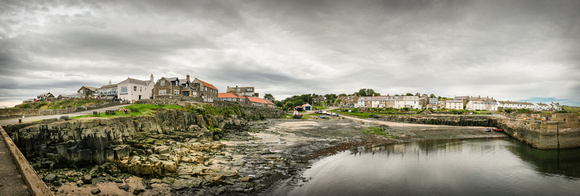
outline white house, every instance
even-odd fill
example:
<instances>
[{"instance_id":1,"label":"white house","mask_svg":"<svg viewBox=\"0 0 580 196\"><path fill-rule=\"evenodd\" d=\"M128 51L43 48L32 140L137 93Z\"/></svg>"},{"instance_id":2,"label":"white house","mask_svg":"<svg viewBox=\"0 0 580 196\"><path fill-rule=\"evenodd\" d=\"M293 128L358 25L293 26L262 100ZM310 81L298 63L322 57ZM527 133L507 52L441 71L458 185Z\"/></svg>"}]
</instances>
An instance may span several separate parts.
<instances>
[{"instance_id":1,"label":"white house","mask_svg":"<svg viewBox=\"0 0 580 196\"><path fill-rule=\"evenodd\" d=\"M525 102L517 102L511 101L507 100L509 101L499 101L499 106L497 107L501 107L505 109L526 109L533 110L535 109L535 105L531 103Z\"/></svg>"},{"instance_id":2,"label":"white house","mask_svg":"<svg viewBox=\"0 0 580 196\"><path fill-rule=\"evenodd\" d=\"M476 99L472 98L471 100L467 102L466 109L471 110L485 110L486 108L485 100L481 99Z\"/></svg>"},{"instance_id":3,"label":"white house","mask_svg":"<svg viewBox=\"0 0 580 196\"><path fill-rule=\"evenodd\" d=\"M491 99L484 101L485 106L485 110L490 111L497 111L498 109L498 102L492 98L493 99Z\"/></svg>"},{"instance_id":4,"label":"white house","mask_svg":"<svg viewBox=\"0 0 580 196\"><path fill-rule=\"evenodd\" d=\"M550 105L552 110L558 111L563 109L562 108L558 102L552 102Z\"/></svg>"},{"instance_id":5,"label":"white house","mask_svg":"<svg viewBox=\"0 0 580 196\"><path fill-rule=\"evenodd\" d=\"M487 97L481 98L483 97L471 97L467 103L466 105L466 109L471 110L489 110L487 111L497 110L497 101L494 100L492 96L492 98Z\"/></svg>"},{"instance_id":6,"label":"white house","mask_svg":"<svg viewBox=\"0 0 580 196\"><path fill-rule=\"evenodd\" d=\"M154 85L154 79L151 73L150 80L144 80L146 81L131 78L127 78L127 79L117 84L118 98L123 100L128 101L134 102L141 99L148 99L152 98L152 92Z\"/></svg>"},{"instance_id":7,"label":"white house","mask_svg":"<svg viewBox=\"0 0 580 196\"><path fill-rule=\"evenodd\" d=\"M419 96L395 96L395 108L410 108L417 109L421 108L419 101Z\"/></svg>"},{"instance_id":8,"label":"white house","mask_svg":"<svg viewBox=\"0 0 580 196\"><path fill-rule=\"evenodd\" d=\"M372 107L378 108L382 108L386 107L386 103L388 98L385 96L375 96L371 98L372 103Z\"/></svg>"},{"instance_id":9,"label":"white house","mask_svg":"<svg viewBox=\"0 0 580 196\"><path fill-rule=\"evenodd\" d=\"M446 100L445 103L445 108L450 109L455 109L460 110L464 108L464 101L460 99L455 99L451 100Z\"/></svg>"},{"instance_id":10,"label":"white house","mask_svg":"<svg viewBox=\"0 0 580 196\"><path fill-rule=\"evenodd\" d=\"M536 103L535 106L536 106L536 110L539 111L549 111L553 108L551 106L545 103Z\"/></svg>"},{"instance_id":11,"label":"white house","mask_svg":"<svg viewBox=\"0 0 580 196\"><path fill-rule=\"evenodd\" d=\"M359 97L357 103L356 102L355 107L372 107L372 97L368 96L364 96L366 97Z\"/></svg>"}]
</instances>

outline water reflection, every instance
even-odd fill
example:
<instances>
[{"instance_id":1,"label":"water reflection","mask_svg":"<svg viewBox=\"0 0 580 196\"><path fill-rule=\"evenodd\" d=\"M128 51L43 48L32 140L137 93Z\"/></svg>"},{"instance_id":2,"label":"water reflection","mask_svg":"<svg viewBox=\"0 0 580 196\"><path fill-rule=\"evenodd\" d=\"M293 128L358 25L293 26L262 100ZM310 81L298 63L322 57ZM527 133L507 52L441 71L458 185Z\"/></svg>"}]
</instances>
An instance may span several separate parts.
<instances>
[{"instance_id":1,"label":"water reflection","mask_svg":"<svg viewBox=\"0 0 580 196\"><path fill-rule=\"evenodd\" d=\"M542 150L536 149L526 145L513 145L506 148L510 150L509 151L516 155L522 160L529 164L533 165L534 169L539 172L546 175L561 175L572 178L580 178L580 149L552 150Z\"/></svg>"},{"instance_id":2,"label":"water reflection","mask_svg":"<svg viewBox=\"0 0 580 196\"><path fill-rule=\"evenodd\" d=\"M304 177L311 180L294 189L289 195L432 195L486 195L499 193L514 195L575 194L580 192L580 181L578 173L580 150L568 150L550 151L534 149L518 141L510 139L478 139L476 140L428 141L400 144L394 144L372 147L362 147L343 152L320 160L304 173Z\"/></svg>"}]
</instances>

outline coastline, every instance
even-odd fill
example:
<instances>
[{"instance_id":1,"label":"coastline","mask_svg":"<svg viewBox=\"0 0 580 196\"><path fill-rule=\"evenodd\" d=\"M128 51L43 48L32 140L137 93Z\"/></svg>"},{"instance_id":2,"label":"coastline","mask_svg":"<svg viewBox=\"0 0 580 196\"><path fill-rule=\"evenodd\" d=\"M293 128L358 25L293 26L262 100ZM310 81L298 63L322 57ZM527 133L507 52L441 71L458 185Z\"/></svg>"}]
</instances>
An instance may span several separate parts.
<instances>
[{"instance_id":1,"label":"coastline","mask_svg":"<svg viewBox=\"0 0 580 196\"><path fill-rule=\"evenodd\" d=\"M175 146L193 144L208 147L212 150L202 152L203 161L191 164L181 161L177 166L177 173L156 177L139 177L135 175L105 171L106 166L98 166L93 168L40 170L42 177L52 174L65 183L46 182L57 195L76 194L89 194L93 191L98 194L121 195L128 194L157 195L161 194L188 195L224 194L235 195L273 194L282 187L291 188L295 183L302 180L299 174L320 158L332 155L338 152L361 146L368 146L425 140L438 140L499 137L508 137L501 133L485 132L485 127L460 127L436 125L419 125L403 123L380 125L341 117L326 120L316 119L295 120L291 119L273 119L251 122L248 131L233 132L225 134L221 141L168 142ZM379 127L388 133L388 137L372 135L364 132L371 127Z\"/></svg>"}]
</instances>

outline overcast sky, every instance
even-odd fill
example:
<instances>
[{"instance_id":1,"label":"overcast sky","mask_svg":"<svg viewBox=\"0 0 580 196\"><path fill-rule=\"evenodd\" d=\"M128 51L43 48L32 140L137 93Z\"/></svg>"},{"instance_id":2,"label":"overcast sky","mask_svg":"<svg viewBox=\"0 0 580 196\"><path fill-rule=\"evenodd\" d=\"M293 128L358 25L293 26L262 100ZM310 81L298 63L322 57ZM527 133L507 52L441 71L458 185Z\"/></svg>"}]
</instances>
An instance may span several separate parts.
<instances>
[{"instance_id":1,"label":"overcast sky","mask_svg":"<svg viewBox=\"0 0 580 196\"><path fill-rule=\"evenodd\" d=\"M222 92L229 86L254 86L261 96L270 92L277 99L303 94L352 93L361 88L371 88L382 94L422 93L449 96L461 95L488 96L503 100L556 100L569 105L580 105L580 1L541 0L415 1L410 0L392 1L310 1L267 0L263 1L91 1L68 3L57 1L0 1L0 106L12 106L47 91L56 95L74 93L83 85L99 87L111 81L117 83L129 77L146 80L153 73L156 80L161 77L183 77L187 74L213 84Z\"/></svg>"}]
</instances>

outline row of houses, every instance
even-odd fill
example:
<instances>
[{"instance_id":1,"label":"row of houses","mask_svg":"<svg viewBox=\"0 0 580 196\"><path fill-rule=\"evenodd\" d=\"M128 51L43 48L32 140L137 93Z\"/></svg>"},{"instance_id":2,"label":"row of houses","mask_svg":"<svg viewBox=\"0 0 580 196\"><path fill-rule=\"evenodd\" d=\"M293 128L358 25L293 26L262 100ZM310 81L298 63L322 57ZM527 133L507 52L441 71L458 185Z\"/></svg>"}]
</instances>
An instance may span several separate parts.
<instances>
[{"instance_id":1,"label":"row of houses","mask_svg":"<svg viewBox=\"0 0 580 196\"><path fill-rule=\"evenodd\" d=\"M128 77L128 78L118 83L114 84L109 81L109 84L101 86L100 88L87 86L82 86L76 93L68 95L60 95L59 98L92 98L112 100L122 100L128 102L134 102L138 100L145 99L163 98L175 96L201 97L206 102L212 102L217 99L218 89L209 83L196 78L192 81L189 75L186 75L186 78L170 77L162 77L155 82L153 74L151 74L149 80L142 80Z\"/></svg>"},{"instance_id":2,"label":"row of houses","mask_svg":"<svg viewBox=\"0 0 580 196\"><path fill-rule=\"evenodd\" d=\"M437 109L441 108L462 110L460 109L496 111L500 108L507 109L526 109L538 111L554 111L563 110L559 103L534 103L526 102L504 101L498 101L489 97L456 96L452 99L446 99L430 98L426 95L418 96L387 96L366 96L364 97L350 96L343 99L345 107L350 105L355 107L390 108L395 108L399 109L403 108L424 109L428 108Z\"/></svg>"},{"instance_id":3,"label":"row of houses","mask_svg":"<svg viewBox=\"0 0 580 196\"><path fill-rule=\"evenodd\" d=\"M113 100L119 100L133 103L138 100L145 99L175 98L178 97L199 97L204 102L225 101L242 101L247 102L255 106L263 106L274 107L274 105L270 100L258 98L259 93L256 93L254 87L227 87L228 93L219 93L219 90L212 84L197 78L191 79L189 74L185 78L171 77L162 77L155 82L153 74L151 74L149 80L142 80L129 77L121 82L114 84L109 81L109 84L104 85L99 88L97 87L83 86L78 89L76 93L64 95L60 95L56 97L50 93L45 93L40 95L35 99L26 100L23 102L32 102L38 100L69 99L70 98L91 98Z\"/></svg>"},{"instance_id":4,"label":"row of houses","mask_svg":"<svg viewBox=\"0 0 580 196\"><path fill-rule=\"evenodd\" d=\"M224 101L235 102L246 103L250 104L254 106L261 106L273 108L275 107L275 104L270 100L263 98L256 97L252 96L247 96L247 94L236 92L238 91L230 91L232 92L223 93L219 93L218 96L219 101Z\"/></svg>"}]
</instances>

